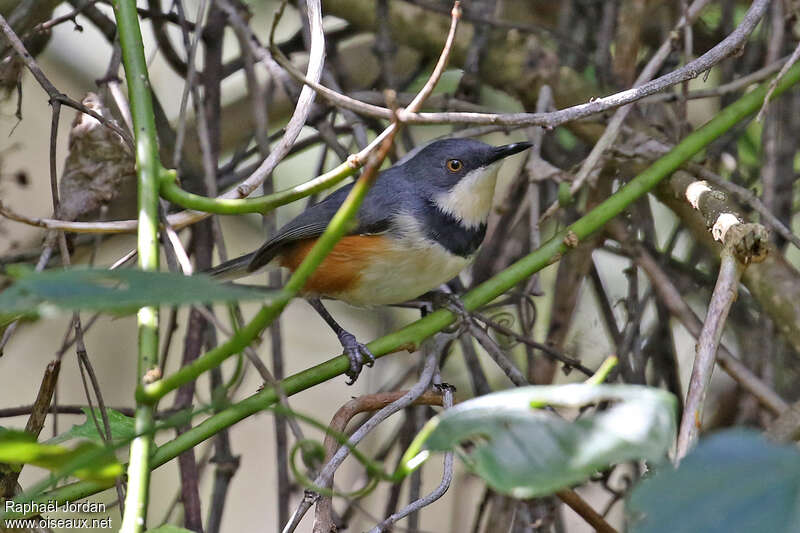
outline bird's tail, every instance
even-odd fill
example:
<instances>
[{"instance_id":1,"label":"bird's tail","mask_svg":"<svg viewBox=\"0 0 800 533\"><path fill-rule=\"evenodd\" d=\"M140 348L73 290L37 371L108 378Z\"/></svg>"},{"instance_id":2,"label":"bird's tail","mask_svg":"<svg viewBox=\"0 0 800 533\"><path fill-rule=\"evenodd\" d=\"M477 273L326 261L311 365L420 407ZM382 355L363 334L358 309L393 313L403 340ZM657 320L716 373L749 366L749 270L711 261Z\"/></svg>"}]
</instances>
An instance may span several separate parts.
<instances>
[{"instance_id":1,"label":"bird's tail","mask_svg":"<svg viewBox=\"0 0 800 533\"><path fill-rule=\"evenodd\" d=\"M232 281L253 274L246 269L254 256L254 252L231 259L203 272L221 280Z\"/></svg>"}]
</instances>

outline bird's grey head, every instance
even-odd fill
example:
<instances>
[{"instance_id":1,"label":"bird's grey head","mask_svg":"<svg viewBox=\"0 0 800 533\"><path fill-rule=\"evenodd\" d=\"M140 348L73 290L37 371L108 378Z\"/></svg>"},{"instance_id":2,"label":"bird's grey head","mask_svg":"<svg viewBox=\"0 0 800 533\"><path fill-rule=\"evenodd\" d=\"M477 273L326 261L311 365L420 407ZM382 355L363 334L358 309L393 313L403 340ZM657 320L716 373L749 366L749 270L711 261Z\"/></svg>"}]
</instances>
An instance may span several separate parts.
<instances>
[{"instance_id":1,"label":"bird's grey head","mask_svg":"<svg viewBox=\"0 0 800 533\"><path fill-rule=\"evenodd\" d=\"M404 163L405 174L413 180L418 189L425 190L441 210L454 217L467 227L475 227L486 222L492 203L497 172L500 161L506 157L520 152L530 147L530 143L517 143L496 147L471 139L446 139L433 142L423 148Z\"/></svg>"}]
</instances>

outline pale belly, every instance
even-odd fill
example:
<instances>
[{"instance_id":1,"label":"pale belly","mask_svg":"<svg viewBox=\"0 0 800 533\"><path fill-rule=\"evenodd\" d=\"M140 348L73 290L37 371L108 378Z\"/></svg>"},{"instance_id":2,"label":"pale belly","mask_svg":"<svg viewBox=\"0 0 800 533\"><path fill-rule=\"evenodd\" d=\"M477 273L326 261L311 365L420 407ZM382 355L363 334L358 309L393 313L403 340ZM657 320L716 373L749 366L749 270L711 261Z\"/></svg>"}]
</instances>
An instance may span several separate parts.
<instances>
[{"instance_id":1,"label":"pale belly","mask_svg":"<svg viewBox=\"0 0 800 533\"><path fill-rule=\"evenodd\" d=\"M357 306L366 306L396 304L411 300L437 287L455 277L473 259L454 255L441 246L431 241L412 246L400 241L377 261L372 261L370 266L362 270L360 278L353 288L343 293L331 296Z\"/></svg>"}]
</instances>

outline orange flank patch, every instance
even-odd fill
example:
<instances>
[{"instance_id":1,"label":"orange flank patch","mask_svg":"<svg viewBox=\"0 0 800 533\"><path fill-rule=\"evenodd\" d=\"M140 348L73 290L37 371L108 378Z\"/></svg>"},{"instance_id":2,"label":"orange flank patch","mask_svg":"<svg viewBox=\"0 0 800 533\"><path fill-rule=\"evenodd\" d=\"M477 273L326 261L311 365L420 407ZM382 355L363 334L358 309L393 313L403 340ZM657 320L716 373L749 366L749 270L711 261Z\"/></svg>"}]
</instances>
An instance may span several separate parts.
<instances>
[{"instance_id":1,"label":"orange flank patch","mask_svg":"<svg viewBox=\"0 0 800 533\"><path fill-rule=\"evenodd\" d=\"M347 236L341 239L327 256L304 286L303 293L323 296L336 297L354 289L360 280L362 270L368 267L375 257L386 251L386 242L383 236L376 235L372 236ZM280 266L287 268L293 272L300 264L316 243L317 239L306 239L286 247L279 257Z\"/></svg>"}]
</instances>

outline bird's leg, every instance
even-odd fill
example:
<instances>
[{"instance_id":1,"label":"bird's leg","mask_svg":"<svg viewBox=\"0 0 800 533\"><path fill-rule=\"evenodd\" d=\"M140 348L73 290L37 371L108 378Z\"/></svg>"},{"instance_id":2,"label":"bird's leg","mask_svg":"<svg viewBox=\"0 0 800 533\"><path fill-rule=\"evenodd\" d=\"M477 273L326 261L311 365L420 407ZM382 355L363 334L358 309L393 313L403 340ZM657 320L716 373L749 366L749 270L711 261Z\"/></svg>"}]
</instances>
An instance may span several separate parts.
<instances>
[{"instance_id":1,"label":"bird's leg","mask_svg":"<svg viewBox=\"0 0 800 533\"><path fill-rule=\"evenodd\" d=\"M354 335L353 335L340 326L323 305L319 298L315 298L308 299L310 304L325 321L336 334L350 363L350 370L345 374L349 377L348 385L352 385L356 380L364 364L372 368L375 361L375 357L365 345L357 341Z\"/></svg>"}]
</instances>

